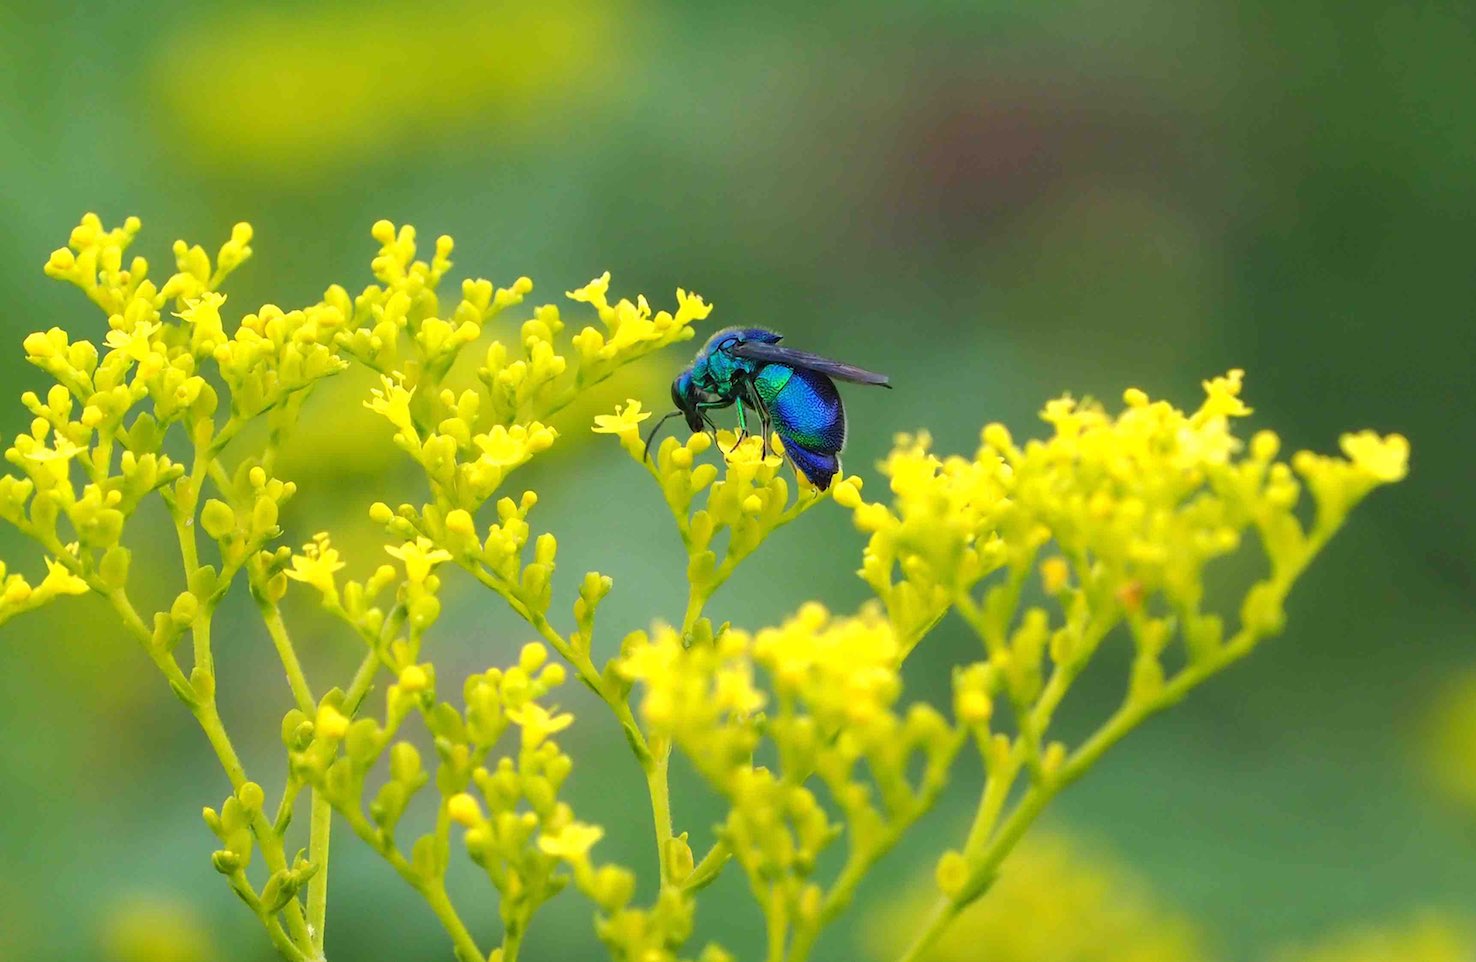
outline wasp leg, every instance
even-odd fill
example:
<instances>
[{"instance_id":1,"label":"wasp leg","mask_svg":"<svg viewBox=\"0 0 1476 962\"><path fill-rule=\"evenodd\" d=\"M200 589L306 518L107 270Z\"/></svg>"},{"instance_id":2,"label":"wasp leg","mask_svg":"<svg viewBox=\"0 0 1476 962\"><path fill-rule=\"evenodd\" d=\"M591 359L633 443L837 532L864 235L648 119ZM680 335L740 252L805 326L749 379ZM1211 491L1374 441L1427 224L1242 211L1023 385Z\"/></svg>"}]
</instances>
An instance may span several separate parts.
<instances>
[{"instance_id":1,"label":"wasp leg","mask_svg":"<svg viewBox=\"0 0 1476 962\"><path fill-rule=\"evenodd\" d=\"M703 412L701 416L712 439L715 447L726 456L727 452L722 449L718 437L719 428L710 416Z\"/></svg>"},{"instance_id":2,"label":"wasp leg","mask_svg":"<svg viewBox=\"0 0 1476 962\"><path fill-rule=\"evenodd\" d=\"M757 411L760 421L760 429L766 455L771 450L772 438L772 417L765 403L752 382L748 382L745 386L746 392L746 401Z\"/></svg>"}]
</instances>

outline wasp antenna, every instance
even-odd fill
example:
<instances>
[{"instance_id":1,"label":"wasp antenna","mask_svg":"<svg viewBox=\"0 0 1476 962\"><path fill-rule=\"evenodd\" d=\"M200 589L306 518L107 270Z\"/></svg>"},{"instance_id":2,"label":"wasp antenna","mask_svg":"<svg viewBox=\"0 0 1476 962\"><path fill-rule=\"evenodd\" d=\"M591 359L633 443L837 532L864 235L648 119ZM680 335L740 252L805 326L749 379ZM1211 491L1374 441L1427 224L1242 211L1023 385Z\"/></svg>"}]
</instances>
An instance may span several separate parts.
<instances>
[{"instance_id":1,"label":"wasp antenna","mask_svg":"<svg viewBox=\"0 0 1476 962\"><path fill-rule=\"evenodd\" d=\"M643 450L643 462L649 458L649 451L655 437L662 426L671 418L682 413L679 411L672 411L665 415L657 421L647 436L645 442L645 446Z\"/></svg>"}]
</instances>

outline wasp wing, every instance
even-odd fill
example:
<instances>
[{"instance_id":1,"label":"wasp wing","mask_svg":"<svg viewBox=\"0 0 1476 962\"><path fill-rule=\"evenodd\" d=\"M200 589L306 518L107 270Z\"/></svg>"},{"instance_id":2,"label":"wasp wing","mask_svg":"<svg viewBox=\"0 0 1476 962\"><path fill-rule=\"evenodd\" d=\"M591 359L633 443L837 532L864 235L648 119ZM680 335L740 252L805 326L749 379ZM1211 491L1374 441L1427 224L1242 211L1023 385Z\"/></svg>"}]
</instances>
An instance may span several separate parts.
<instances>
[{"instance_id":1,"label":"wasp wing","mask_svg":"<svg viewBox=\"0 0 1476 962\"><path fill-rule=\"evenodd\" d=\"M777 363L810 370L838 379L855 383L891 387L887 376L808 352L756 341L746 341L722 349L726 352L736 357L768 363Z\"/></svg>"}]
</instances>

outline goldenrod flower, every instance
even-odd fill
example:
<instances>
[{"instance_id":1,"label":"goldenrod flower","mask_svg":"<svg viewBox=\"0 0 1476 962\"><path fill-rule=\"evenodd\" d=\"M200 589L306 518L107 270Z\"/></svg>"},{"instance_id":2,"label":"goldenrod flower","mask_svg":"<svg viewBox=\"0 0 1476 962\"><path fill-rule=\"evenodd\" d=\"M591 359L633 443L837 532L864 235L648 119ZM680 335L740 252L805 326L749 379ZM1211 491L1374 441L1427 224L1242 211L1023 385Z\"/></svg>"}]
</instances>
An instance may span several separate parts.
<instances>
[{"instance_id":1,"label":"goldenrod flower","mask_svg":"<svg viewBox=\"0 0 1476 962\"><path fill-rule=\"evenodd\" d=\"M604 830L598 826L584 824L577 822L571 822L555 834L540 836L538 843L539 849L546 854L575 864L586 859L590 850L604 836Z\"/></svg>"},{"instance_id":2,"label":"goldenrod flower","mask_svg":"<svg viewBox=\"0 0 1476 962\"><path fill-rule=\"evenodd\" d=\"M1387 483L1403 480L1408 470L1409 442L1402 436L1395 433L1382 438L1371 430L1356 433L1344 434L1340 439L1340 447L1356 468L1364 472L1377 481Z\"/></svg>"},{"instance_id":3,"label":"goldenrod flower","mask_svg":"<svg viewBox=\"0 0 1476 962\"><path fill-rule=\"evenodd\" d=\"M433 542L424 537L419 537L412 541L408 541L400 545L386 545L385 551L402 562L408 579L413 583L424 583L436 566L453 559L450 552L435 547Z\"/></svg>"},{"instance_id":4,"label":"goldenrod flower","mask_svg":"<svg viewBox=\"0 0 1476 962\"><path fill-rule=\"evenodd\" d=\"M49 597L60 595L84 595L89 589L88 583L57 560L46 559L47 574L36 590L36 594Z\"/></svg>"},{"instance_id":5,"label":"goldenrod flower","mask_svg":"<svg viewBox=\"0 0 1476 962\"><path fill-rule=\"evenodd\" d=\"M626 405L617 405L614 415L597 415L594 419L593 433L615 434L627 451L634 455L642 446L639 430L640 423L650 417L650 412L642 411L642 403L634 399L628 399Z\"/></svg>"},{"instance_id":6,"label":"goldenrod flower","mask_svg":"<svg viewBox=\"0 0 1476 962\"><path fill-rule=\"evenodd\" d=\"M291 569L285 572L288 577L311 586L321 592L325 599L337 599L336 573L345 567L338 550L332 547L327 532L316 534L314 540L304 545L302 552L294 554L291 559Z\"/></svg>"},{"instance_id":7,"label":"goldenrod flower","mask_svg":"<svg viewBox=\"0 0 1476 962\"><path fill-rule=\"evenodd\" d=\"M423 246L413 226L376 221L369 285L330 285L316 303L228 315L220 283L251 254L252 228L238 223L213 257L202 244L174 243L172 273L151 279L148 260L126 254L141 226L135 217L110 230L89 213L44 269L82 290L108 319L101 346L54 328L25 337L26 357L57 383L21 397L32 423L4 451L16 474L0 476L0 515L51 556L38 585L0 564L0 622L58 596L93 590L111 604L205 732L236 788L221 806L201 813L221 844L210 861L254 910L284 958L321 958L327 825L344 824L431 903L463 959L513 957L537 907L572 881L599 909L598 932L616 959L661 962L688 957L696 894L732 861L762 905L771 956L803 962L869 871L939 799L960 750L976 748L987 776L969 836L947 850L935 872L942 899L920 945L1000 878L1007 907L1010 877L1032 879L1030 848L1008 858L1029 822L1124 734L1283 628L1287 592L1365 494L1406 476L1410 446L1401 435L1345 434L1340 457L1282 452L1274 433L1238 438L1243 373L1206 380L1204 401L1190 413L1129 387L1120 412L1065 396L1044 405L1045 438L1017 441L1003 425L986 425L972 454L937 454L926 432L900 436L881 466L887 487L871 502L858 477L837 478L826 493L791 481L777 437L667 437L646 460L639 400L595 416L592 387L655 350L687 340L712 306L681 288L668 311L641 295L613 298L607 273L567 295L580 306L528 305L533 281L449 280L455 243L444 235ZM686 553L687 602L679 623L629 635L611 664L596 665L596 610L614 582L594 571L579 579L570 619L554 606L559 540L529 523L537 493L502 493L508 474L555 444L550 420L575 403L653 476ZM376 381L363 405L385 422L424 480L420 503L375 503L369 513L393 559L361 581L337 579L346 562L324 533L295 553L280 543L295 485L282 443L306 418L313 445L311 390L354 365ZM859 573L878 599L844 615L811 601L772 627L715 626L705 612L712 595L769 536L830 496L867 536ZM634 905L635 873L588 859L603 831L559 797L574 764L557 739L575 720L545 699L572 674L614 715L649 791L660 871L653 902ZM1007 916L1035 922L989 932L993 949L1070 960L1089 947L1167 960L1192 954L1171 916L1124 906L1114 874L1049 857ZM246 778L217 709L211 625L227 593L249 583L295 702L279 727L288 762L286 793L269 818L261 785ZM441 610L442 578L461 574L500 596L533 634L512 663L449 684L424 652ZM306 677L280 603L292 580L312 586L364 651L360 670L337 690ZM1120 628L1132 639L1123 702L1082 742L1061 741L1053 718L1105 639ZM904 698L902 662L951 608L978 635L980 649L953 668L952 695L936 705ZM499 894L505 944L489 953L458 916L444 882L453 856L448 822L463 825L464 851ZM129 526L141 502L158 491L182 564L163 592L137 592ZM678 821L667 775L676 749L726 804L714 847L699 860ZM1218 598L1207 569L1222 556L1263 551L1262 577L1239 597ZM299 788L314 794L308 851L289 861L285 831ZM435 794L433 828L400 826L423 790ZM432 773L415 742L435 745ZM699 962L729 958L708 946Z\"/></svg>"},{"instance_id":8,"label":"goldenrod flower","mask_svg":"<svg viewBox=\"0 0 1476 962\"><path fill-rule=\"evenodd\" d=\"M529 702L520 707L507 709L507 717L521 727L524 749L535 749L550 736L567 728L574 720L573 716L567 713L554 714L535 702Z\"/></svg>"}]
</instances>

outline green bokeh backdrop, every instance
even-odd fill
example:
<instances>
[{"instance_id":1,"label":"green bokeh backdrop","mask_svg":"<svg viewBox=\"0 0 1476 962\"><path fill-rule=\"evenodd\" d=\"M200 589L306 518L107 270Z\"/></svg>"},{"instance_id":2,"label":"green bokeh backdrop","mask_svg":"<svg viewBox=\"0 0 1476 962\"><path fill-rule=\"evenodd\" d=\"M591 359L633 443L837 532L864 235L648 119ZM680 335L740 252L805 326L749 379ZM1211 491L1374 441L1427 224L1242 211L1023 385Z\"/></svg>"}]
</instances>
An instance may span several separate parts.
<instances>
[{"instance_id":1,"label":"green bokeh backdrop","mask_svg":"<svg viewBox=\"0 0 1476 962\"><path fill-rule=\"evenodd\" d=\"M895 432L929 427L943 450L971 450L986 420L1034 434L1038 405L1064 390L1114 400L1128 384L1193 405L1201 378L1244 366L1254 426L1279 429L1288 445L1333 449L1340 430L1403 431L1414 444L1411 478L1365 506L1293 595L1287 634L1130 739L1047 818L1109 847L1206 929L1220 959L1264 959L1275 945L1432 906L1476 915L1476 816L1429 791L1420 763L1424 713L1451 673L1476 666L1476 522L1471 454L1476 124L1476 18L1469 5L1132 0L1120 4L964 2L822 4L806 9L571 0L538 9L498 4L284 6L3 4L0 15L0 435L27 423L15 396L44 382L22 359L23 334L58 324L97 339L102 320L76 291L43 278L40 267L83 211L144 217L142 252L165 263L174 237L218 245L237 219L255 224L257 256L230 282L230 308L314 300L329 282L366 283L370 224L380 216L456 237L458 270L504 282L528 273L548 299L610 268L615 290L667 303L680 284L717 305L710 323L769 323L801 346L889 372L895 392L850 391L849 468L869 478ZM82 598L8 625L0 635L0 961L107 958L105 931L140 898L206 919L221 960L267 960L266 941L211 870L199 809L228 788L185 712L101 606ZM656 492L613 444L588 444L578 423L561 425L577 442L513 480L541 492L539 525L560 534L562 573L598 568L617 576L599 643L607 656L625 630L681 614L681 551ZM832 508L780 533L713 603L715 617L759 627L815 596L842 610L862 601L859 534ZM433 919L391 872L344 837L336 846L329 949L336 959L446 959ZM294 539L331 526L351 551L368 503L415 490L383 431L323 457L296 455L305 493L285 520ZM646 800L612 725L591 709L570 737L575 809L611 827L603 855L648 861ZM290 706L264 634L244 609L218 640L223 709L250 768L277 772L276 714ZM435 658L455 675L510 659L527 633L481 592L454 592ZM966 821L971 773L862 892L861 914L916 880ZM569 894L540 915L529 958L593 960L588 905ZM912 692L939 694L973 642L947 622L907 666ZM724 880L700 917L704 931L746 949L758 920L737 880ZM303 609L309 674L347 678L355 645ZM683 356L669 352L626 386L657 408ZM700 828L716 818L695 780L678 774L680 820ZM823 959L854 958L866 949L845 925L821 946ZM3 531L0 556L35 570L36 553ZM312 407L331 436L346 393ZM489 902L478 927L496 930Z\"/></svg>"}]
</instances>

